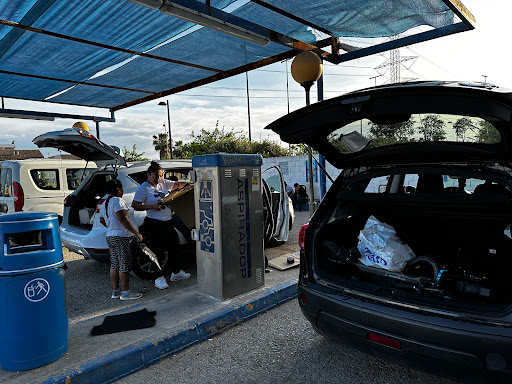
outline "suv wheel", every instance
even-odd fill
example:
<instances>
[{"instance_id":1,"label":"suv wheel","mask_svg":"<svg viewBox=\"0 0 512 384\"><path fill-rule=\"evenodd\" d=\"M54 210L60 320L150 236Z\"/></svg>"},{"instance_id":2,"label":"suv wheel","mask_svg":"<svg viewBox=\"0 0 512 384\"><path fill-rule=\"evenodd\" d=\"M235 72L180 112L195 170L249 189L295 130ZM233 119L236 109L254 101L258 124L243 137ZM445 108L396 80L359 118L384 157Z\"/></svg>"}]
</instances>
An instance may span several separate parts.
<instances>
[{"instance_id":1,"label":"suv wheel","mask_svg":"<svg viewBox=\"0 0 512 384\"><path fill-rule=\"evenodd\" d=\"M150 260L148 256L141 251L137 251L132 263L132 272L140 278L147 280L154 280L158 277L161 276L161 272L155 264ZM169 258L166 252L164 259L160 263L163 271L167 274L169 267Z\"/></svg>"}]
</instances>

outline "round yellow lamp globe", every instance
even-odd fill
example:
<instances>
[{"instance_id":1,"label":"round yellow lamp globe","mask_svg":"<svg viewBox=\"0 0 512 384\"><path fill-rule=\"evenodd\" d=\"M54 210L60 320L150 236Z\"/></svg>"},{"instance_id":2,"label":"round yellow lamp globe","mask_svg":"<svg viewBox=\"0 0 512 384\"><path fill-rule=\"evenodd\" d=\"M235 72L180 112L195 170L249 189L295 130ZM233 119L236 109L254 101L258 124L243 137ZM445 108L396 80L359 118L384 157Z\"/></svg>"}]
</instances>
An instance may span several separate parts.
<instances>
[{"instance_id":1,"label":"round yellow lamp globe","mask_svg":"<svg viewBox=\"0 0 512 384\"><path fill-rule=\"evenodd\" d=\"M313 82L319 79L322 73L322 61L318 55L309 51L298 53L298 55L293 59L291 66L291 71L293 79L300 84L307 82Z\"/></svg>"}]
</instances>

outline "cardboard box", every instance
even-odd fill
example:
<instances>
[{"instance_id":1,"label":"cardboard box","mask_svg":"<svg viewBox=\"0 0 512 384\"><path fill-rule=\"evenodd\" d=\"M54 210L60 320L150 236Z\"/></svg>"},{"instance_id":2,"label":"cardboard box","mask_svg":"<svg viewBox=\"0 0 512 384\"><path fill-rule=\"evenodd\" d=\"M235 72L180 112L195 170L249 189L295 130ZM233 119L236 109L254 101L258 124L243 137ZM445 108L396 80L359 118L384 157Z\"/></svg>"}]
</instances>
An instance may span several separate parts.
<instances>
[{"instance_id":1,"label":"cardboard box","mask_svg":"<svg viewBox=\"0 0 512 384\"><path fill-rule=\"evenodd\" d=\"M195 215L194 192L194 188L193 184L189 184L182 188L174 190L167 196L161 202L167 205L179 216L186 226L190 229L195 228Z\"/></svg>"}]
</instances>

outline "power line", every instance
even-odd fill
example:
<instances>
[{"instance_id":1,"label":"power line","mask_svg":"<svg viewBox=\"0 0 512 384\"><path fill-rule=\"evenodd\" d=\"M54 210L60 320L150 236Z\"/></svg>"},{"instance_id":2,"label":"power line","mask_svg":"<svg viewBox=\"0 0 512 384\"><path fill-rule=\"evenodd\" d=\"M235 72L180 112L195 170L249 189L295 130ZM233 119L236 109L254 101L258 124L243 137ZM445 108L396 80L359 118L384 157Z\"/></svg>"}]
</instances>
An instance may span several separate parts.
<instances>
[{"instance_id":1,"label":"power line","mask_svg":"<svg viewBox=\"0 0 512 384\"><path fill-rule=\"evenodd\" d=\"M232 99L241 98L246 99L246 96L238 95L210 95L202 94L204 95L192 94L174 94L173 96L195 97L203 97L224 98L234 98ZM251 99L281 99L285 98L285 96L251 96ZM330 91L326 91L329 92L336 92L338 95L346 92ZM303 99L303 97L298 97L300 96L293 97L293 96L289 98L299 99Z\"/></svg>"},{"instance_id":2,"label":"power line","mask_svg":"<svg viewBox=\"0 0 512 384\"><path fill-rule=\"evenodd\" d=\"M231 87L218 87L204 86L200 88L203 89L216 89L237 90L241 90L245 91L246 89L247 88ZM252 88L249 90L254 91L260 91L279 92L286 92L286 90L273 89L261 88ZM305 92L302 90L289 90L289 92L294 92L303 94ZM323 91L326 92L338 92L336 91Z\"/></svg>"},{"instance_id":3,"label":"power line","mask_svg":"<svg viewBox=\"0 0 512 384\"><path fill-rule=\"evenodd\" d=\"M442 70L447 73L451 76L455 78L457 78L457 76L452 73L445 68L437 64L426 57L420 54L411 48L410 47L406 47L406 49L410 50L412 52L434 66Z\"/></svg>"},{"instance_id":4,"label":"power line","mask_svg":"<svg viewBox=\"0 0 512 384\"><path fill-rule=\"evenodd\" d=\"M322 75L327 76L346 76L365 77L369 76L371 75L361 74L345 74L329 73L325 73ZM254 70L257 71L262 72L281 73L285 74L286 73L285 71L273 70ZM373 67L370 68L373 69Z\"/></svg>"}]
</instances>

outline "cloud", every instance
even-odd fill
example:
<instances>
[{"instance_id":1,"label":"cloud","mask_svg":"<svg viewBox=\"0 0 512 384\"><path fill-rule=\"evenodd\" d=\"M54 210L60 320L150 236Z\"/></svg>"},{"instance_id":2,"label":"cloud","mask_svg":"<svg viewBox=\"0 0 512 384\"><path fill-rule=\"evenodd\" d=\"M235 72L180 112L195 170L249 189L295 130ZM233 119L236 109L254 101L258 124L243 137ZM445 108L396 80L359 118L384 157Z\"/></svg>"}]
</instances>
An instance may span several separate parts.
<instances>
[{"instance_id":1,"label":"cloud","mask_svg":"<svg viewBox=\"0 0 512 384\"><path fill-rule=\"evenodd\" d=\"M200 106L204 106L210 104L211 104L211 102L207 100L193 99L188 99L190 100L186 100L185 103L188 104Z\"/></svg>"}]
</instances>

